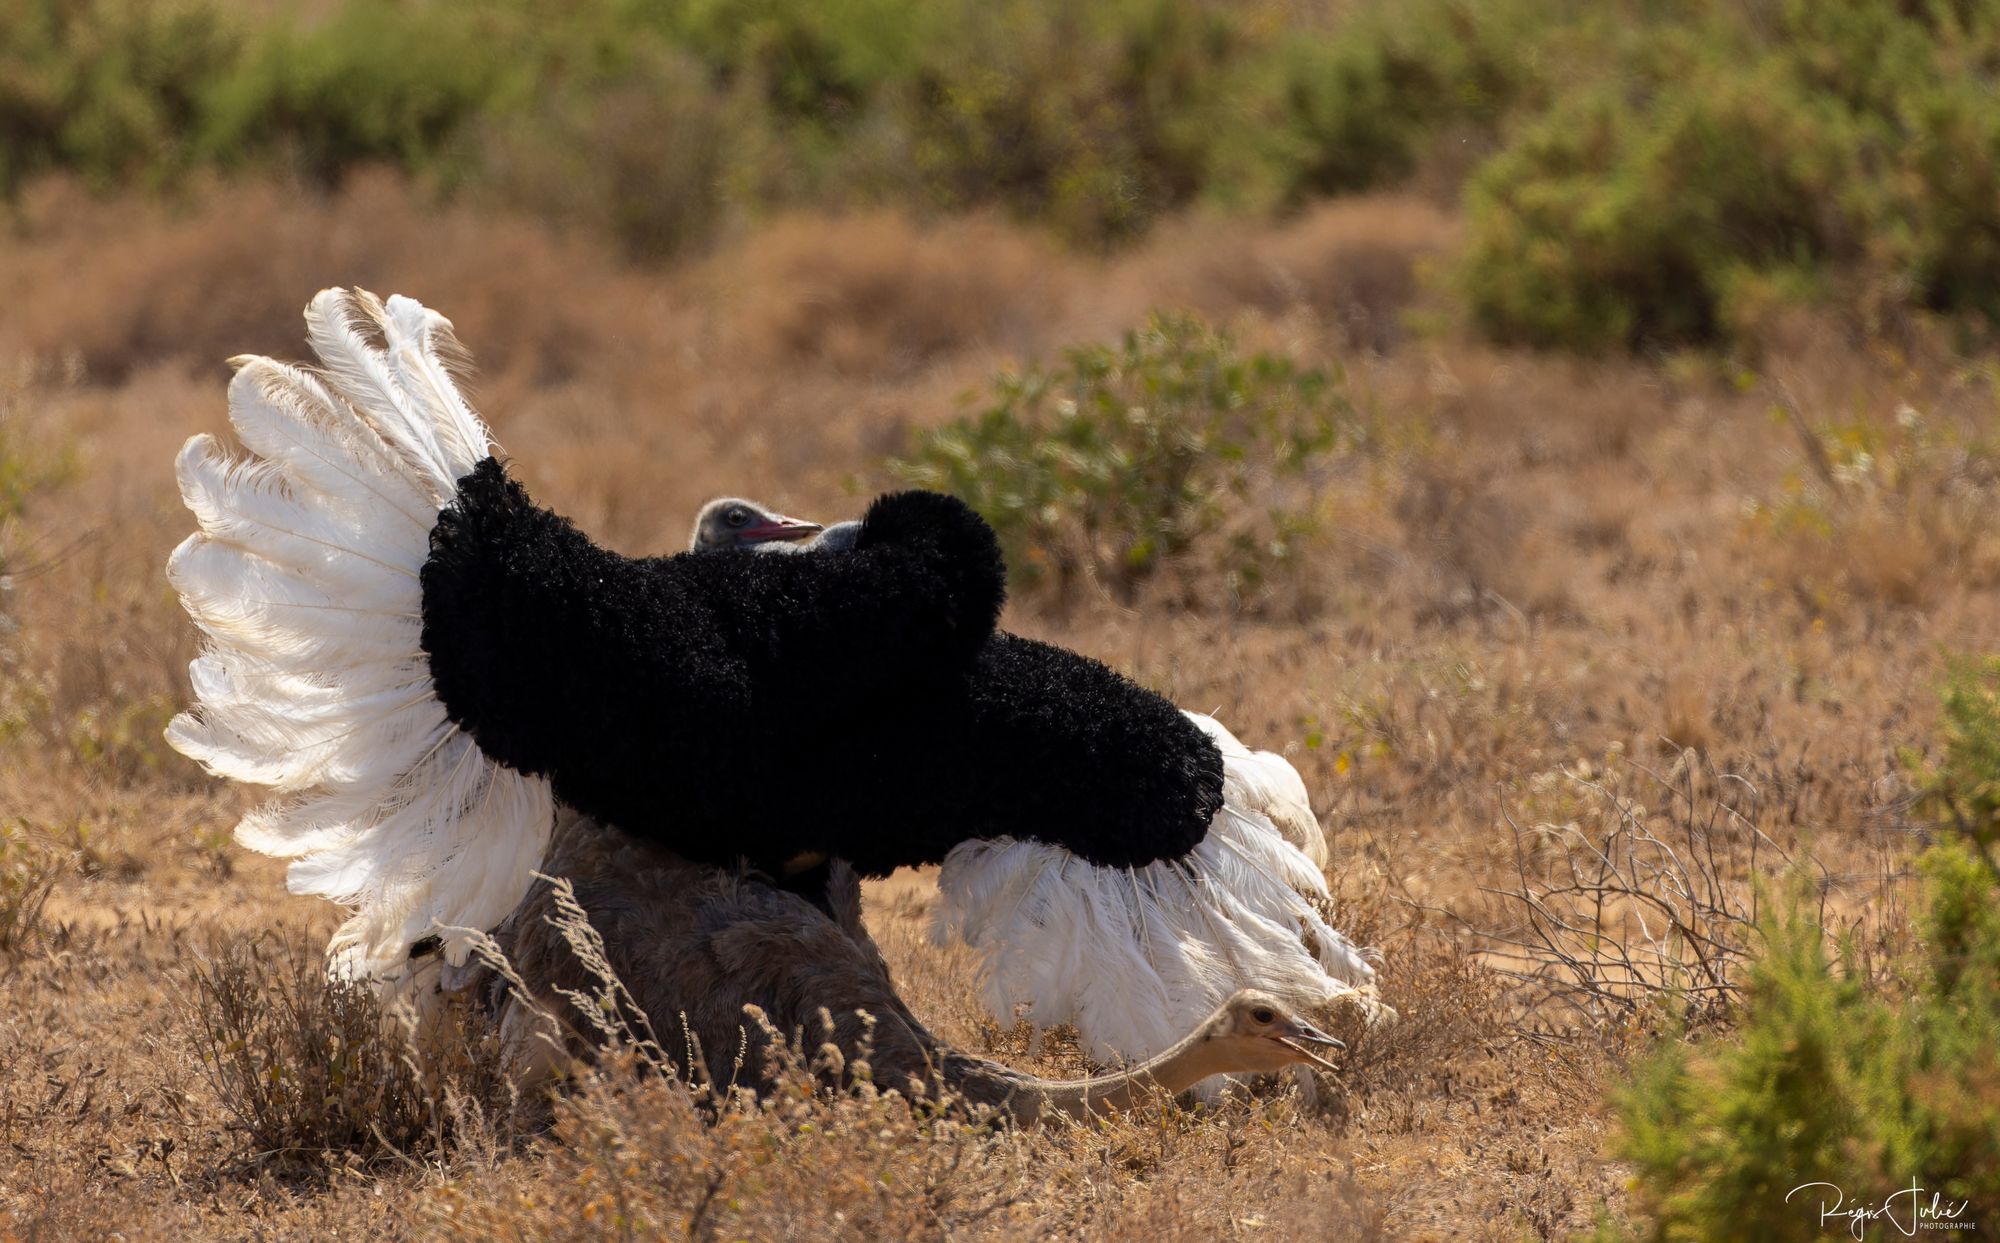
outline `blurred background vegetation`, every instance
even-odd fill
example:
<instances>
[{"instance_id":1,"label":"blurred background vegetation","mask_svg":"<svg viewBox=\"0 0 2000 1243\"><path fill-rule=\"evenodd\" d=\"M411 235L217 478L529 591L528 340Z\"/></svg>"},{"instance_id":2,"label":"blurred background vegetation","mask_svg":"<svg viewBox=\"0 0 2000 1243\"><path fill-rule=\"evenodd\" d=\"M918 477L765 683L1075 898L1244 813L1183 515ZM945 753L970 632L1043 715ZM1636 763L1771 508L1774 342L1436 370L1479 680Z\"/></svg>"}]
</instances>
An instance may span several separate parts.
<instances>
[{"instance_id":1,"label":"blurred background vegetation","mask_svg":"<svg viewBox=\"0 0 2000 1243\"><path fill-rule=\"evenodd\" d=\"M2000 110L1990 106L2000 57L2000 6L1968 0L1530 2L1525 0L1212 4L1197 0L1121 0L1085 6L1038 0L701 0L663 6L627 0L318 0L293 7L200 0L7 0L0 23L0 197L43 170L72 169L100 186L138 182L172 195L196 169L278 169L327 185L369 162L399 165L435 191L519 208L610 235L632 257L660 260L699 246L737 220L795 203L1003 209L1080 248L1114 248L1188 206L1279 213L1317 197L1407 183L1464 206L1469 236L1446 281L1480 331L1498 340L1589 352L1693 344L1752 345L1763 320L1793 303L1839 302L1881 329L1914 312L1940 313L1981 337L2000 314Z\"/></svg>"}]
</instances>

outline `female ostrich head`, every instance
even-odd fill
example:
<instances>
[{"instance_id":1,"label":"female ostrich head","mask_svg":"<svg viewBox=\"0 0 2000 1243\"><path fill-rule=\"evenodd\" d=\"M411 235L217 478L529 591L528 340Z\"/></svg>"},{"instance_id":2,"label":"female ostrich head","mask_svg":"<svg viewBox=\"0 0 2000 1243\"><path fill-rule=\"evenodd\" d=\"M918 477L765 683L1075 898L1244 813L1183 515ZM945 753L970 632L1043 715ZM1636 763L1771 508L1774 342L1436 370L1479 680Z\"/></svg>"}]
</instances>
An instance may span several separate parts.
<instances>
[{"instance_id":1,"label":"female ostrich head","mask_svg":"<svg viewBox=\"0 0 2000 1243\"><path fill-rule=\"evenodd\" d=\"M799 540L820 532L821 525L769 510L750 500L733 497L722 497L707 502L699 512L689 545L694 552L754 547L761 544Z\"/></svg>"},{"instance_id":2,"label":"female ostrich head","mask_svg":"<svg viewBox=\"0 0 2000 1243\"><path fill-rule=\"evenodd\" d=\"M1269 1073L1307 1062L1332 1071L1340 1069L1324 1057L1321 1051L1344 1049L1344 1043L1307 1023L1278 998L1259 990L1245 989L1234 994L1193 1034L1192 1041L1202 1048L1206 1059L1228 1073Z\"/></svg>"}]
</instances>

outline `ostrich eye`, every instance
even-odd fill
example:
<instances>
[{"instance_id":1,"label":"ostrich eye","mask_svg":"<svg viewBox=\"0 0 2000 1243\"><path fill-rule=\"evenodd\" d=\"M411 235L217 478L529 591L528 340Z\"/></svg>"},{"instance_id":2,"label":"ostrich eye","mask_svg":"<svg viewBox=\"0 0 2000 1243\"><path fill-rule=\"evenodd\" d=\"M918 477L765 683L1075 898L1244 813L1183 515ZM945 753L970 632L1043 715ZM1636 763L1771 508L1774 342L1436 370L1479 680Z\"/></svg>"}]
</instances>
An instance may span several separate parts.
<instances>
[{"instance_id":1,"label":"ostrich eye","mask_svg":"<svg viewBox=\"0 0 2000 1243\"><path fill-rule=\"evenodd\" d=\"M731 507L726 513L725 519L731 527L740 527L746 524L749 519L748 511L741 507Z\"/></svg>"},{"instance_id":2,"label":"ostrich eye","mask_svg":"<svg viewBox=\"0 0 2000 1243\"><path fill-rule=\"evenodd\" d=\"M1251 1011L1252 1019L1259 1024L1267 1025L1275 1021L1275 1013L1271 1008L1259 1006Z\"/></svg>"}]
</instances>

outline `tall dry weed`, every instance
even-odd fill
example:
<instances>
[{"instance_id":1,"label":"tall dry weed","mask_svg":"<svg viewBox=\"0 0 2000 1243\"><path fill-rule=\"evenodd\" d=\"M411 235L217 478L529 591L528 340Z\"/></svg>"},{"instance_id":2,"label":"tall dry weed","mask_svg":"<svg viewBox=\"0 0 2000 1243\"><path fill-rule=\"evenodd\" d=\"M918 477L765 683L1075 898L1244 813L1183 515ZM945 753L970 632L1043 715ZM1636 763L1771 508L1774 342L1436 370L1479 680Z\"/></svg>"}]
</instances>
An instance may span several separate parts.
<instances>
[{"instance_id":1,"label":"tall dry weed","mask_svg":"<svg viewBox=\"0 0 2000 1243\"><path fill-rule=\"evenodd\" d=\"M410 1009L385 1008L366 985L328 977L321 954L302 936L273 935L241 940L216 938L189 969L180 1026L183 1038L240 1138L247 1163L290 1169L340 1168L352 1163L442 1159L450 1154L455 1133L470 1123L484 1135L511 1122L519 1103L503 1072L498 1043L473 1012L444 1009L421 1022Z\"/></svg>"},{"instance_id":2,"label":"tall dry weed","mask_svg":"<svg viewBox=\"0 0 2000 1243\"><path fill-rule=\"evenodd\" d=\"M1775 495L1752 500L1746 509L1755 552L1771 572L1815 612L1845 610L1856 597L1907 608L1924 606L1955 580L2000 581L2000 541L1992 534L2000 507L2000 445L1987 428L1991 409L2000 396L1990 375L1971 374L1945 390L1938 405L1925 409L1904 400L1890 412L1862 409L1843 419L1806 409L1782 380L1777 386L1775 413L1798 438L1797 463Z\"/></svg>"},{"instance_id":3,"label":"tall dry weed","mask_svg":"<svg viewBox=\"0 0 2000 1243\"><path fill-rule=\"evenodd\" d=\"M0 827L0 957L25 953L43 934L47 901L64 870L62 858L44 844L36 842L13 826Z\"/></svg>"}]
</instances>

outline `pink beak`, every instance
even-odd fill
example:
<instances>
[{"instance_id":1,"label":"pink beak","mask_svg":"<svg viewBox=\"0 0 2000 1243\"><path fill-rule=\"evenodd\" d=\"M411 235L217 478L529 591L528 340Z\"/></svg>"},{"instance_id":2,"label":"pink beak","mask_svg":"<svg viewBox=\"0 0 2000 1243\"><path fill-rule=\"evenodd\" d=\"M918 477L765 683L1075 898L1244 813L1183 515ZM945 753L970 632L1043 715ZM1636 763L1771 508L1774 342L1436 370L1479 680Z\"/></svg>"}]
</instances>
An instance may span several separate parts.
<instances>
[{"instance_id":1,"label":"pink beak","mask_svg":"<svg viewBox=\"0 0 2000 1243\"><path fill-rule=\"evenodd\" d=\"M796 540L818 533L823 529L822 525L782 515L774 515L768 520L741 529L737 534L738 542L744 544Z\"/></svg>"}]
</instances>

